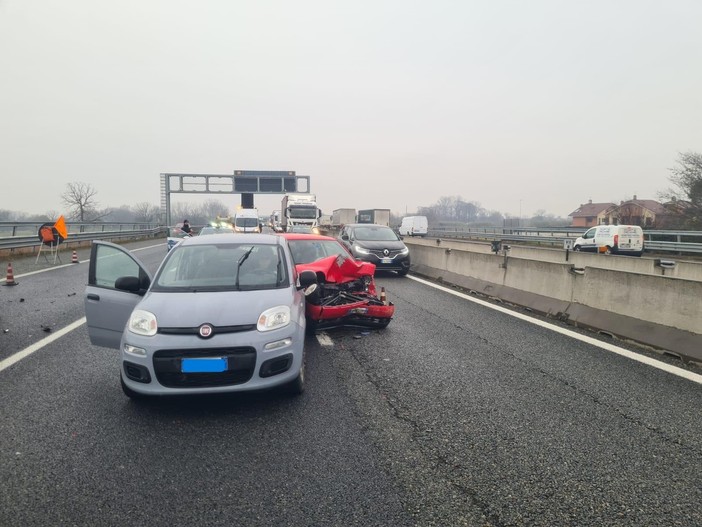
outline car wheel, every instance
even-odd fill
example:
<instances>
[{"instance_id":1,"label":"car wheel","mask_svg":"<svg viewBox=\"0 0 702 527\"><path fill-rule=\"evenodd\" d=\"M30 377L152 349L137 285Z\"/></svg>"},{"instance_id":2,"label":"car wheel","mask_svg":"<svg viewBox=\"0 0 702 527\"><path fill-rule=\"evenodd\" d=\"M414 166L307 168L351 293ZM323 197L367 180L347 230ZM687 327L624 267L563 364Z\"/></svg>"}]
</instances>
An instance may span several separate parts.
<instances>
[{"instance_id":1,"label":"car wheel","mask_svg":"<svg viewBox=\"0 0 702 527\"><path fill-rule=\"evenodd\" d=\"M305 387L305 364L306 360L304 351L303 354L302 365L298 375L295 379L284 386L284 392L291 396L297 396L301 395L304 391Z\"/></svg>"},{"instance_id":2,"label":"car wheel","mask_svg":"<svg viewBox=\"0 0 702 527\"><path fill-rule=\"evenodd\" d=\"M123 393L132 400L139 401L147 400L150 396L136 392L128 387L125 383L121 375L120 376L120 382Z\"/></svg>"},{"instance_id":3,"label":"car wheel","mask_svg":"<svg viewBox=\"0 0 702 527\"><path fill-rule=\"evenodd\" d=\"M605 246L603 253L604 254L608 255L612 254L612 251L611 247L607 246Z\"/></svg>"},{"instance_id":4,"label":"car wheel","mask_svg":"<svg viewBox=\"0 0 702 527\"><path fill-rule=\"evenodd\" d=\"M316 332L318 325L317 321L316 321L309 318L306 321L306 328L305 333L308 335L314 335Z\"/></svg>"},{"instance_id":5,"label":"car wheel","mask_svg":"<svg viewBox=\"0 0 702 527\"><path fill-rule=\"evenodd\" d=\"M574 253L575 252L579 252L581 251L581 247L579 245L575 245L573 248Z\"/></svg>"}]
</instances>

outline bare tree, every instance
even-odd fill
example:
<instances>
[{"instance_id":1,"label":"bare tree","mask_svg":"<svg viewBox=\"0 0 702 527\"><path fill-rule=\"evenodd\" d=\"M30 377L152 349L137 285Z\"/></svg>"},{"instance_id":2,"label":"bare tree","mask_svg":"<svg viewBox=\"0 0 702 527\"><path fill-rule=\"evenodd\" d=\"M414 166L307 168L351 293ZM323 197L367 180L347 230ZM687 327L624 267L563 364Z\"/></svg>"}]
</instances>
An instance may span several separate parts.
<instances>
[{"instance_id":1,"label":"bare tree","mask_svg":"<svg viewBox=\"0 0 702 527\"><path fill-rule=\"evenodd\" d=\"M133 209L135 221L140 222L149 223L153 222L157 220L160 208L155 205L151 204L147 202L142 202L134 205L132 209Z\"/></svg>"},{"instance_id":2,"label":"bare tree","mask_svg":"<svg viewBox=\"0 0 702 527\"><path fill-rule=\"evenodd\" d=\"M97 203L95 199L97 192L92 185L81 182L73 182L67 184L67 189L61 197L65 205L69 208L71 217L82 222L87 221L93 221L101 217L97 212Z\"/></svg>"},{"instance_id":3,"label":"bare tree","mask_svg":"<svg viewBox=\"0 0 702 527\"><path fill-rule=\"evenodd\" d=\"M659 197L666 202L665 206L669 214L669 220L681 227L696 229L702 228L702 154L690 151L678 154L677 166L670 169L672 174L669 179L676 187L660 193Z\"/></svg>"}]
</instances>

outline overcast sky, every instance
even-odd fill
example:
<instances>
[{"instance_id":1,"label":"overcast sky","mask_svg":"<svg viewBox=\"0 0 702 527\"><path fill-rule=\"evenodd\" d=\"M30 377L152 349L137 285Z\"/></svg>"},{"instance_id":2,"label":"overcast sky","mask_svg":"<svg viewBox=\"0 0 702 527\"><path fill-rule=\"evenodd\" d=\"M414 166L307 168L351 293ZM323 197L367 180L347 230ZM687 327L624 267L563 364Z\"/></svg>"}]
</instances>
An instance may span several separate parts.
<instances>
[{"instance_id":1,"label":"overcast sky","mask_svg":"<svg viewBox=\"0 0 702 527\"><path fill-rule=\"evenodd\" d=\"M399 1L269 0L0 0L0 208L31 213L65 210L60 198L70 181L91 183L101 208L147 202L159 205L159 173L232 174L234 170L293 170L307 176L325 214L337 208L388 208L400 214L435 204L442 196L458 196L493 211L525 216L541 210L564 217L589 199L600 202L639 198L656 199L665 188L679 152L702 151L702 4L701 0L513 0ZM276 208L281 196L254 198L263 210ZM213 197L237 206L239 194ZM174 203L198 199L189 195L175 195Z\"/></svg>"}]
</instances>

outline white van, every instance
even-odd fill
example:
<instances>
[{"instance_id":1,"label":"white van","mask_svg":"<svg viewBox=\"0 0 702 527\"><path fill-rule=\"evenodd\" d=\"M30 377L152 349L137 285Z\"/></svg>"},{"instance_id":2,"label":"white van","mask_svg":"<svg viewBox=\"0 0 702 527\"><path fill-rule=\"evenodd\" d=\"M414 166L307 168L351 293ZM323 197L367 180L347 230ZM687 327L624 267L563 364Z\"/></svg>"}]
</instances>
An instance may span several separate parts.
<instances>
[{"instance_id":1,"label":"white van","mask_svg":"<svg viewBox=\"0 0 702 527\"><path fill-rule=\"evenodd\" d=\"M261 231L259 218L257 209L240 209L235 212L234 226L235 232L256 233L260 233Z\"/></svg>"},{"instance_id":2,"label":"white van","mask_svg":"<svg viewBox=\"0 0 702 527\"><path fill-rule=\"evenodd\" d=\"M426 236L428 232L428 221L426 216L407 216L409 217L404 217L398 231L401 236Z\"/></svg>"},{"instance_id":3,"label":"white van","mask_svg":"<svg viewBox=\"0 0 702 527\"><path fill-rule=\"evenodd\" d=\"M641 256L644 249L644 237L642 227L633 225L599 225L590 229L574 241L573 251L584 251L597 252L607 254L625 254L637 256Z\"/></svg>"}]
</instances>

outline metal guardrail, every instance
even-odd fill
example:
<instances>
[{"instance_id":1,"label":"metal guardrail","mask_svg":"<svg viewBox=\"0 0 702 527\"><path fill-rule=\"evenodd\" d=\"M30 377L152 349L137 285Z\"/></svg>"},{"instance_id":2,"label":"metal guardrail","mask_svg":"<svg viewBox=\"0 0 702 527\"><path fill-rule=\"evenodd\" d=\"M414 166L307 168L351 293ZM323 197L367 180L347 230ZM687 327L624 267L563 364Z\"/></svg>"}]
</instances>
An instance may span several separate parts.
<instances>
[{"instance_id":1,"label":"metal guardrail","mask_svg":"<svg viewBox=\"0 0 702 527\"><path fill-rule=\"evenodd\" d=\"M588 229L558 228L549 229L529 228L477 228L463 230L451 229L431 229L427 236L460 239L468 239L490 241L518 242L556 247L563 247L565 240L572 240L582 235ZM644 232L644 252L691 254L698 255L702 254L702 231L660 231L650 230Z\"/></svg>"},{"instance_id":2,"label":"metal guardrail","mask_svg":"<svg viewBox=\"0 0 702 527\"><path fill-rule=\"evenodd\" d=\"M68 236L62 243L62 245L78 244L96 239L124 239L142 237L152 237L166 232L166 227L149 224L127 223L108 223L98 224L74 223L67 224ZM0 251L37 247L42 243L38 235L38 230L45 223L30 222L20 223L0 222Z\"/></svg>"},{"instance_id":3,"label":"metal guardrail","mask_svg":"<svg viewBox=\"0 0 702 527\"><path fill-rule=\"evenodd\" d=\"M587 229L567 227L561 228L504 228L488 227L483 228L453 229L449 228L429 230L428 236L461 239L472 239L492 241L518 242L556 247L563 247L564 240L580 237ZM143 236L156 236L166 231L167 227L153 224L137 223L67 223L68 235L65 244L78 243L98 239L122 239ZM702 255L702 231L678 231L644 230L645 244L645 251L652 252L689 254ZM38 247L41 243L37 232L44 222L0 222L0 251L32 247Z\"/></svg>"}]
</instances>

